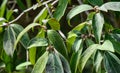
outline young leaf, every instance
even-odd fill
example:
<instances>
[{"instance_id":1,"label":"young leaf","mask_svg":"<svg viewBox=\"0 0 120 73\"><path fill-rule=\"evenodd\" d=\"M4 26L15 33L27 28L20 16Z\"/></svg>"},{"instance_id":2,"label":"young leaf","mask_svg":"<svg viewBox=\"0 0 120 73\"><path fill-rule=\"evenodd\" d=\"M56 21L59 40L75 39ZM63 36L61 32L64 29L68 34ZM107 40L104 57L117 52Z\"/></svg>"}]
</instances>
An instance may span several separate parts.
<instances>
[{"instance_id":1,"label":"young leaf","mask_svg":"<svg viewBox=\"0 0 120 73\"><path fill-rule=\"evenodd\" d=\"M70 26L70 20L75 16L78 14L88 10L92 10L94 8L92 6L85 4L83 5L77 6L70 11L67 15L67 19Z\"/></svg>"},{"instance_id":2,"label":"young leaf","mask_svg":"<svg viewBox=\"0 0 120 73\"><path fill-rule=\"evenodd\" d=\"M84 54L82 54L79 62L80 70L81 73L86 63L91 56L96 50L100 45L96 44L94 44L90 46L85 50L86 51L82 53Z\"/></svg>"},{"instance_id":3,"label":"young leaf","mask_svg":"<svg viewBox=\"0 0 120 73\"><path fill-rule=\"evenodd\" d=\"M101 39L102 32L104 21L104 19L101 13L96 13L93 18L92 23L93 28L94 30L93 29L95 37L97 42L100 43L100 39Z\"/></svg>"},{"instance_id":4,"label":"young leaf","mask_svg":"<svg viewBox=\"0 0 120 73\"><path fill-rule=\"evenodd\" d=\"M3 46L6 53L6 54L11 56L12 58L14 53L15 48L14 50L14 44L16 40L15 33L13 29L9 26L5 32L4 35L3 42Z\"/></svg>"},{"instance_id":5,"label":"young leaf","mask_svg":"<svg viewBox=\"0 0 120 73\"><path fill-rule=\"evenodd\" d=\"M62 63L62 66L64 70L64 73L71 73L70 67L68 62L65 58L65 57L60 54L59 55L60 59Z\"/></svg>"},{"instance_id":6,"label":"young leaf","mask_svg":"<svg viewBox=\"0 0 120 73\"><path fill-rule=\"evenodd\" d=\"M55 30L60 30L60 24L56 19L52 18L48 20L48 22L51 28Z\"/></svg>"},{"instance_id":7,"label":"young leaf","mask_svg":"<svg viewBox=\"0 0 120 73\"><path fill-rule=\"evenodd\" d=\"M0 7L0 17L3 17L5 13L6 5L8 0L3 0L3 1Z\"/></svg>"},{"instance_id":8,"label":"young leaf","mask_svg":"<svg viewBox=\"0 0 120 73\"><path fill-rule=\"evenodd\" d=\"M95 6L97 6L95 5L99 6L103 4L103 0L88 0L89 3Z\"/></svg>"},{"instance_id":9,"label":"young leaf","mask_svg":"<svg viewBox=\"0 0 120 73\"><path fill-rule=\"evenodd\" d=\"M108 2L104 4L99 8L99 9L103 11L107 11L106 12L109 10L116 11L120 11L120 2Z\"/></svg>"},{"instance_id":10,"label":"young leaf","mask_svg":"<svg viewBox=\"0 0 120 73\"><path fill-rule=\"evenodd\" d=\"M22 63L16 66L16 70L23 70L27 68L25 67L32 64L29 62L26 62Z\"/></svg>"},{"instance_id":11,"label":"young leaf","mask_svg":"<svg viewBox=\"0 0 120 73\"><path fill-rule=\"evenodd\" d=\"M15 33L16 37L18 37L19 33L23 31L24 29L21 25L15 24L11 24L10 26L12 27ZM23 46L26 50L27 49L27 45L29 41L29 37L27 33L25 33L21 38L20 42Z\"/></svg>"},{"instance_id":12,"label":"young leaf","mask_svg":"<svg viewBox=\"0 0 120 73\"><path fill-rule=\"evenodd\" d=\"M7 21L8 19L8 22L13 13L13 10L7 10L6 17Z\"/></svg>"},{"instance_id":13,"label":"young leaf","mask_svg":"<svg viewBox=\"0 0 120 73\"><path fill-rule=\"evenodd\" d=\"M38 26L41 24L33 23L29 25L21 32L20 32L14 45L14 48L16 48L17 44L24 34L33 27Z\"/></svg>"},{"instance_id":14,"label":"young leaf","mask_svg":"<svg viewBox=\"0 0 120 73\"><path fill-rule=\"evenodd\" d=\"M34 48L30 48L29 51L29 57L31 64L33 64L34 66L36 59L36 49L37 51L36 47L32 47Z\"/></svg>"},{"instance_id":15,"label":"young leaf","mask_svg":"<svg viewBox=\"0 0 120 73\"><path fill-rule=\"evenodd\" d=\"M67 49L63 40L59 34L54 30L48 30L47 32L48 38L50 41L54 46L56 50L66 57L67 57Z\"/></svg>"},{"instance_id":16,"label":"young leaf","mask_svg":"<svg viewBox=\"0 0 120 73\"><path fill-rule=\"evenodd\" d=\"M53 17L59 21L62 17L64 14L68 4L68 0L59 0L59 3L53 15Z\"/></svg>"},{"instance_id":17,"label":"young leaf","mask_svg":"<svg viewBox=\"0 0 120 73\"><path fill-rule=\"evenodd\" d=\"M44 70L46 66L48 60L48 56L49 52L47 50L37 61L31 73L43 73Z\"/></svg>"},{"instance_id":18,"label":"young leaf","mask_svg":"<svg viewBox=\"0 0 120 73\"><path fill-rule=\"evenodd\" d=\"M104 56L104 66L107 72L110 73L119 73L120 71L119 67L120 69L120 59L115 55L109 52L106 52Z\"/></svg>"},{"instance_id":19,"label":"young leaf","mask_svg":"<svg viewBox=\"0 0 120 73\"><path fill-rule=\"evenodd\" d=\"M52 53L48 55L50 56L49 57L46 67L46 73L64 73L64 72L61 61L58 54L56 53Z\"/></svg>"},{"instance_id":20,"label":"young leaf","mask_svg":"<svg viewBox=\"0 0 120 73\"><path fill-rule=\"evenodd\" d=\"M43 38L34 38L31 40L30 41L28 44L28 48L27 46L28 50L30 48L43 46L47 46L48 44L47 39Z\"/></svg>"}]
</instances>

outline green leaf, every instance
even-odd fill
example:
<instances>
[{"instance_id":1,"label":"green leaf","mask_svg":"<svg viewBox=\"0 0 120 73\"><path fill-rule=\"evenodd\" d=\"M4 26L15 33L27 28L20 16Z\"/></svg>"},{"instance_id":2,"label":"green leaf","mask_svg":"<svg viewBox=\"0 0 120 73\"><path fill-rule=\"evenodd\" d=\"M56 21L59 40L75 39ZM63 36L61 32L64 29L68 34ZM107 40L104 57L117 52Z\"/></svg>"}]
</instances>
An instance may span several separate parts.
<instances>
[{"instance_id":1,"label":"green leaf","mask_svg":"<svg viewBox=\"0 0 120 73\"><path fill-rule=\"evenodd\" d=\"M19 0L16 0L17 3L21 10L25 10L26 8L26 7L23 2L24 1Z\"/></svg>"},{"instance_id":2,"label":"green leaf","mask_svg":"<svg viewBox=\"0 0 120 73\"><path fill-rule=\"evenodd\" d=\"M6 53L6 54L11 56L12 58L14 53L15 48L14 50L14 44L16 40L15 34L14 30L10 27L8 27L5 32L4 35L3 42L3 46Z\"/></svg>"},{"instance_id":3,"label":"green leaf","mask_svg":"<svg viewBox=\"0 0 120 73\"><path fill-rule=\"evenodd\" d=\"M100 45L98 44L94 44L90 46L83 52L83 54L81 56L79 63L80 68L79 66L80 70L81 73L86 63L91 56L96 50Z\"/></svg>"},{"instance_id":4,"label":"green leaf","mask_svg":"<svg viewBox=\"0 0 120 73\"><path fill-rule=\"evenodd\" d=\"M6 17L7 21L8 19L8 22L13 13L13 10L7 10Z\"/></svg>"},{"instance_id":5,"label":"green leaf","mask_svg":"<svg viewBox=\"0 0 120 73\"><path fill-rule=\"evenodd\" d=\"M47 46L48 44L47 39L43 38L33 38L33 40L32 38L28 44L28 48L27 46L28 50L30 48L36 47Z\"/></svg>"},{"instance_id":6,"label":"green leaf","mask_svg":"<svg viewBox=\"0 0 120 73\"><path fill-rule=\"evenodd\" d=\"M107 11L106 12L109 10L116 11L120 11L120 2L108 2L104 4L99 8L99 9L103 11Z\"/></svg>"},{"instance_id":7,"label":"green leaf","mask_svg":"<svg viewBox=\"0 0 120 73\"><path fill-rule=\"evenodd\" d=\"M35 17L33 23L34 21L34 23L39 21L40 24L43 22L41 21L47 17L48 10L46 9L48 8L43 8L37 16Z\"/></svg>"},{"instance_id":8,"label":"green leaf","mask_svg":"<svg viewBox=\"0 0 120 73\"><path fill-rule=\"evenodd\" d=\"M94 63L95 71L98 72L102 62L103 58L103 57L101 52L97 50L94 57Z\"/></svg>"},{"instance_id":9,"label":"green leaf","mask_svg":"<svg viewBox=\"0 0 120 73\"><path fill-rule=\"evenodd\" d=\"M96 13L93 18L92 23L93 28L94 30L93 29L95 37L97 42L100 43L100 39L101 39L102 32L104 21L104 19L101 13Z\"/></svg>"},{"instance_id":10,"label":"green leaf","mask_svg":"<svg viewBox=\"0 0 120 73\"><path fill-rule=\"evenodd\" d=\"M22 70L26 69L26 66L31 65L31 62L25 62L23 63L22 63L16 66L16 70Z\"/></svg>"},{"instance_id":11,"label":"green leaf","mask_svg":"<svg viewBox=\"0 0 120 73\"><path fill-rule=\"evenodd\" d=\"M77 70L79 63L80 58L82 51L82 47L81 49L74 53L73 53L70 61L70 65L72 73L76 73L77 71Z\"/></svg>"},{"instance_id":12,"label":"green leaf","mask_svg":"<svg viewBox=\"0 0 120 73\"><path fill-rule=\"evenodd\" d=\"M36 50L38 50L34 47L32 48L30 48L29 51L29 57L31 64L33 64L34 66L36 59Z\"/></svg>"},{"instance_id":13,"label":"green leaf","mask_svg":"<svg viewBox=\"0 0 120 73\"><path fill-rule=\"evenodd\" d=\"M48 20L48 23L52 29L56 30L60 30L60 24L56 19L52 18Z\"/></svg>"},{"instance_id":14,"label":"green leaf","mask_svg":"<svg viewBox=\"0 0 120 73\"><path fill-rule=\"evenodd\" d=\"M90 39L86 38L85 42L87 46L87 47L91 45L96 44Z\"/></svg>"},{"instance_id":15,"label":"green leaf","mask_svg":"<svg viewBox=\"0 0 120 73\"><path fill-rule=\"evenodd\" d=\"M88 10L92 10L94 8L92 6L85 4L77 6L71 10L70 11L67 15L68 24L70 25L70 21L74 16L78 15L78 14Z\"/></svg>"},{"instance_id":16,"label":"green leaf","mask_svg":"<svg viewBox=\"0 0 120 73\"><path fill-rule=\"evenodd\" d=\"M9 25L12 27L16 35L17 38L19 34L20 33L25 29L21 26L22 25L14 24ZM21 37L20 42L23 46L23 47L27 49L27 45L29 41L29 37L27 33L23 33L25 34Z\"/></svg>"},{"instance_id":17,"label":"green leaf","mask_svg":"<svg viewBox=\"0 0 120 73\"><path fill-rule=\"evenodd\" d=\"M52 45L53 43L53 45L58 52L59 52L66 57L67 57L67 49L63 40L59 34L54 30L48 30L47 33L48 38L50 41Z\"/></svg>"},{"instance_id":18,"label":"green leaf","mask_svg":"<svg viewBox=\"0 0 120 73\"><path fill-rule=\"evenodd\" d=\"M70 67L68 62L65 58L65 57L60 54L59 55L60 59L62 63L62 66L64 70L64 73L71 73Z\"/></svg>"},{"instance_id":19,"label":"green leaf","mask_svg":"<svg viewBox=\"0 0 120 73\"><path fill-rule=\"evenodd\" d=\"M29 25L21 32L20 32L14 45L14 48L16 48L17 44L21 39L24 34L33 27L38 26L41 24L33 23Z\"/></svg>"},{"instance_id":20,"label":"green leaf","mask_svg":"<svg viewBox=\"0 0 120 73\"><path fill-rule=\"evenodd\" d=\"M107 40L102 44L102 48L99 50L107 50L113 52L114 52L114 47L111 41ZM109 45L109 46L108 47L108 45Z\"/></svg>"},{"instance_id":21,"label":"green leaf","mask_svg":"<svg viewBox=\"0 0 120 73\"><path fill-rule=\"evenodd\" d=\"M6 5L8 0L3 0L3 1L0 7L0 17L3 17L5 13Z\"/></svg>"},{"instance_id":22,"label":"green leaf","mask_svg":"<svg viewBox=\"0 0 120 73\"><path fill-rule=\"evenodd\" d=\"M46 66L48 59L49 52L47 50L37 61L31 73L43 73L44 70Z\"/></svg>"},{"instance_id":23,"label":"green leaf","mask_svg":"<svg viewBox=\"0 0 120 73\"><path fill-rule=\"evenodd\" d=\"M89 3L95 6L97 6L95 5L99 6L103 4L103 0L88 0Z\"/></svg>"},{"instance_id":24,"label":"green leaf","mask_svg":"<svg viewBox=\"0 0 120 73\"><path fill-rule=\"evenodd\" d=\"M62 17L64 14L68 4L68 0L59 0L59 3L53 15L53 17L59 21Z\"/></svg>"},{"instance_id":25,"label":"green leaf","mask_svg":"<svg viewBox=\"0 0 120 73\"><path fill-rule=\"evenodd\" d=\"M106 52L104 56L104 66L107 72L110 73L119 73L120 71L119 67L120 69L120 59L115 55L109 52Z\"/></svg>"},{"instance_id":26,"label":"green leaf","mask_svg":"<svg viewBox=\"0 0 120 73\"><path fill-rule=\"evenodd\" d=\"M48 55L50 56L49 57L46 67L46 71L45 69L46 72L44 73L64 73L63 66L62 68L62 63L58 54L56 53L52 53Z\"/></svg>"}]
</instances>

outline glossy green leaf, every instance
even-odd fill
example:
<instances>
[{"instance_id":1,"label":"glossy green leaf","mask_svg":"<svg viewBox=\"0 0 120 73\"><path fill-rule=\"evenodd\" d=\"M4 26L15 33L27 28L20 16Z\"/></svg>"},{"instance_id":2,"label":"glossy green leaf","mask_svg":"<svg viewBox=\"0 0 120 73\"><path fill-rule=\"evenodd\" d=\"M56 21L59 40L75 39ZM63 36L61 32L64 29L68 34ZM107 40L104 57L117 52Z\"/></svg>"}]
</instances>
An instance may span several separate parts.
<instances>
[{"instance_id":1,"label":"glossy green leaf","mask_svg":"<svg viewBox=\"0 0 120 73\"><path fill-rule=\"evenodd\" d=\"M36 59L36 52L37 48L35 47L31 48L29 50L29 57L31 64L33 64L34 66Z\"/></svg>"},{"instance_id":2,"label":"glossy green leaf","mask_svg":"<svg viewBox=\"0 0 120 73\"><path fill-rule=\"evenodd\" d=\"M94 57L94 63L95 71L98 72L102 62L103 58L102 53L99 51L97 51Z\"/></svg>"},{"instance_id":3,"label":"glossy green leaf","mask_svg":"<svg viewBox=\"0 0 120 73\"><path fill-rule=\"evenodd\" d=\"M85 42L87 46L87 47L91 45L96 44L90 39L86 38Z\"/></svg>"},{"instance_id":4,"label":"glossy green leaf","mask_svg":"<svg viewBox=\"0 0 120 73\"><path fill-rule=\"evenodd\" d=\"M82 51L82 47L81 49L74 53L73 54L70 61L70 65L72 73L76 73L77 72L78 64L79 66L79 62L81 55Z\"/></svg>"},{"instance_id":5,"label":"glossy green leaf","mask_svg":"<svg viewBox=\"0 0 120 73\"><path fill-rule=\"evenodd\" d=\"M21 26L22 25L14 24L9 25L12 27L15 33L15 34L17 38L19 34L20 33L25 29ZM27 45L29 41L29 37L27 33L23 33L25 34L21 37L20 42L22 44L24 48L27 48Z\"/></svg>"},{"instance_id":6,"label":"glossy green leaf","mask_svg":"<svg viewBox=\"0 0 120 73\"><path fill-rule=\"evenodd\" d=\"M28 48L27 46L28 50L30 48L36 47L47 46L48 44L47 39L43 38L34 38L30 40L28 44Z\"/></svg>"},{"instance_id":7,"label":"glossy green leaf","mask_svg":"<svg viewBox=\"0 0 120 73\"><path fill-rule=\"evenodd\" d=\"M92 6L85 4L83 5L77 6L70 11L67 15L67 19L70 26L70 20L75 16L78 14L88 10L92 10L94 8Z\"/></svg>"},{"instance_id":8,"label":"glossy green leaf","mask_svg":"<svg viewBox=\"0 0 120 73\"><path fill-rule=\"evenodd\" d=\"M68 0L59 0L59 3L53 15L53 17L59 21L62 17L64 14L68 4Z\"/></svg>"},{"instance_id":9,"label":"glossy green leaf","mask_svg":"<svg viewBox=\"0 0 120 73\"><path fill-rule=\"evenodd\" d=\"M103 4L103 0L88 0L89 3L95 6L99 6Z\"/></svg>"},{"instance_id":10,"label":"glossy green leaf","mask_svg":"<svg viewBox=\"0 0 120 73\"><path fill-rule=\"evenodd\" d=\"M109 10L116 11L120 11L120 2L108 2L104 4L99 8L99 9L103 11L107 11L106 12Z\"/></svg>"},{"instance_id":11,"label":"glossy green leaf","mask_svg":"<svg viewBox=\"0 0 120 73\"><path fill-rule=\"evenodd\" d=\"M45 36L45 30L46 29L42 28L41 29L37 35L36 37L39 38L44 38Z\"/></svg>"},{"instance_id":12,"label":"glossy green leaf","mask_svg":"<svg viewBox=\"0 0 120 73\"><path fill-rule=\"evenodd\" d=\"M47 50L37 61L31 73L43 73L44 70L46 66L48 60L49 52Z\"/></svg>"},{"instance_id":13,"label":"glossy green leaf","mask_svg":"<svg viewBox=\"0 0 120 73\"><path fill-rule=\"evenodd\" d=\"M41 24L33 23L29 25L21 32L20 32L14 45L14 48L16 48L17 44L21 39L26 32L32 28L36 26L39 26Z\"/></svg>"},{"instance_id":14,"label":"glossy green leaf","mask_svg":"<svg viewBox=\"0 0 120 73\"><path fill-rule=\"evenodd\" d=\"M114 47L111 41L107 40L102 44L103 45L98 48L100 50L104 50L114 52ZM108 47L108 45L109 45L109 46Z\"/></svg>"},{"instance_id":15,"label":"glossy green leaf","mask_svg":"<svg viewBox=\"0 0 120 73\"><path fill-rule=\"evenodd\" d=\"M48 23L52 29L56 30L60 30L60 24L56 19L52 18L48 20Z\"/></svg>"},{"instance_id":16,"label":"glossy green leaf","mask_svg":"<svg viewBox=\"0 0 120 73\"><path fill-rule=\"evenodd\" d=\"M63 40L59 34L60 33L58 33L54 30L48 30L47 33L48 38L50 41L52 45L53 43L53 45L58 52L59 52L66 57L67 57L67 49Z\"/></svg>"},{"instance_id":17,"label":"glossy green leaf","mask_svg":"<svg viewBox=\"0 0 120 73\"><path fill-rule=\"evenodd\" d=\"M92 44L94 45L89 46L83 53L81 56L79 63L81 73L83 69L84 68L86 63L93 53L96 51L97 47L101 46L97 44Z\"/></svg>"},{"instance_id":18,"label":"glossy green leaf","mask_svg":"<svg viewBox=\"0 0 120 73\"><path fill-rule=\"evenodd\" d=\"M112 53L108 52L106 52L104 56L104 66L107 72L110 73L119 73L120 72L120 68L119 70L120 66L120 60L117 56Z\"/></svg>"},{"instance_id":19,"label":"glossy green leaf","mask_svg":"<svg viewBox=\"0 0 120 73\"><path fill-rule=\"evenodd\" d=\"M46 9L48 8L43 8L37 16L35 17L33 22L38 22L38 20L40 24L43 22L41 21L47 17L48 10Z\"/></svg>"},{"instance_id":20,"label":"glossy green leaf","mask_svg":"<svg viewBox=\"0 0 120 73\"><path fill-rule=\"evenodd\" d=\"M5 13L6 5L8 0L3 0L3 1L0 7L0 17L3 17Z\"/></svg>"},{"instance_id":21,"label":"glossy green leaf","mask_svg":"<svg viewBox=\"0 0 120 73\"><path fill-rule=\"evenodd\" d=\"M22 63L16 66L16 70L23 70L27 68L25 67L31 65L31 62L26 62Z\"/></svg>"},{"instance_id":22,"label":"glossy green leaf","mask_svg":"<svg viewBox=\"0 0 120 73\"><path fill-rule=\"evenodd\" d=\"M49 53L49 58L47 63L45 73L64 73L63 66L62 68L62 63L58 54L56 53L51 53L50 55Z\"/></svg>"},{"instance_id":23,"label":"glossy green leaf","mask_svg":"<svg viewBox=\"0 0 120 73\"><path fill-rule=\"evenodd\" d=\"M71 73L70 67L68 62L65 58L65 57L60 54L59 55L60 59L62 63L62 66L64 70L64 73Z\"/></svg>"},{"instance_id":24,"label":"glossy green leaf","mask_svg":"<svg viewBox=\"0 0 120 73\"><path fill-rule=\"evenodd\" d=\"M14 50L14 44L16 40L15 34L14 30L10 27L8 27L5 32L4 35L3 42L3 46L6 53L6 54L11 56L12 58L14 53L15 48Z\"/></svg>"},{"instance_id":25,"label":"glossy green leaf","mask_svg":"<svg viewBox=\"0 0 120 73\"><path fill-rule=\"evenodd\" d=\"M97 42L100 43L100 39L101 39L102 32L104 21L104 19L101 13L96 13L93 18L92 23L93 28L94 30L93 29L95 37Z\"/></svg>"}]
</instances>

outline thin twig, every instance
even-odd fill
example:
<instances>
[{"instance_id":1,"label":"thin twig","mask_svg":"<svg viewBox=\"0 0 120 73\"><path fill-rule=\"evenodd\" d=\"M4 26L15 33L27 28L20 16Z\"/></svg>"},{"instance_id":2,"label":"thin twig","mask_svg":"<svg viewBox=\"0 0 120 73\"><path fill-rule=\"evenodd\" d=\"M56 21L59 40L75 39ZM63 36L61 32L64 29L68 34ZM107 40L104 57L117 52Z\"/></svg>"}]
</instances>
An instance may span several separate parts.
<instances>
[{"instance_id":1,"label":"thin twig","mask_svg":"<svg viewBox=\"0 0 120 73\"><path fill-rule=\"evenodd\" d=\"M39 3L37 3L31 7L25 10L15 19L9 22L9 24L13 23L20 19L23 15L31 10L34 10L35 6L39 7L48 3L52 1L53 0L48 0L50 1L43 2L40 6Z\"/></svg>"}]
</instances>

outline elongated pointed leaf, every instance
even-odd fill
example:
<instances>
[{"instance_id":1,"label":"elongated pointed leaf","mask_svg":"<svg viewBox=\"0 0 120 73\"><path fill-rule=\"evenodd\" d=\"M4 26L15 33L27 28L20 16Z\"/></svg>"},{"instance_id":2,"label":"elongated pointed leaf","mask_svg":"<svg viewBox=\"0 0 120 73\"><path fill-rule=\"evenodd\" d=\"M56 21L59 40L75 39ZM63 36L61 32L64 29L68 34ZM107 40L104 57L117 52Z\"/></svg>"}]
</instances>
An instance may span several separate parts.
<instances>
[{"instance_id":1,"label":"elongated pointed leaf","mask_svg":"<svg viewBox=\"0 0 120 73\"><path fill-rule=\"evenodd\" d=\"M11 24L10 26L12 27L16 35L17 38L19 34L20 33L25 29L23 27L17 24ZM29 41L29 37L27 33L25 33L21 38L20 42L23 46L26 50L27 49L27 45Z\"/></svg>"},{"instance_id":2,"label":"elongated pointed leaf","mask_svg":"<svg viewBox=\"0 0 120 73\"><path fill-rule=\"evenodd\" d=\"M17 66L16 65L16 70L23 70L27 68L25 67L32 64L29 62L25 62L23 63L22 63Z\"/></svg>"},{"instance_id":3,"label":"elongated pointed leaf","mask_svg":"<svg viewBox=\"0 0 120 73\"><path fill-rule=\"evenodd\" d=\"M103 0L88 0L89 3L95 6L99 6L103 4Z\"/></svg>"},{"instance_id":4,"label":"elongated pointed leaf","mask_svg":"<svg viewBox=\"0 0 120 73\"><path fill-rule=\"evenodd\" d=\"M34 66L36 59L36 52L37 48L35 47L31 48L29 50L29 57L31 64L33 64Z\"/></svg>"},{"instance_id":5,"label":"elongated pointed leaf","mask_svg":"<svg viewBox=\"0 0 120 73\"><path fill-rule=\"evenodd\" d=\"M54 30L48 30L47 32L48 38L50 41L54 46L56 50L66 57L67 57L67 49L63 40L59 34Z\"/></svg>"},{"instance_id":6,"label":"elongated pointed leaf","mask_svg":"<svg viewBox=\"0 0 120 73\"><path fill-rule=\"evenodd\" d=\"M106 11L110 10L115 11L120 11L120 2L108 2L104 4L98 9L108 12Z\"/></svg>"},{"instance_id":7,"label":"elongated pointed leaf","mask_svg":"<svg viewBox=\"0 0 120 73\"><path fill-rule=\"evenodd\" d=\"M28 44L28 47L26 48L31 48L35 47L46 46L48 45L47 39L43 38L34 38L31 40L30 41Z\"/></svg>"},{"instance_id":8,"label":"elongated pointed leaf","mask_svg":"<svg viewBox=\"0 0 120 73\"><path fill-rule=\"evenodd\" d=\"M75 16L78 14L88 10L92 10L94 8L92 6L85 4L83 5L77 6L70 11L67 15L67 19L69 24L70 24L70 20Z\"/></svg>"},{"instance_id":9,"label":"elongated pointed leaf","mask_svg":"<svg viewBox=\"0 0 120 73\"><path fill-rule=\"evenodd\" d=\"M109 52L106 52L104 58L104 66L107 72L110 73L119 73L120 71L119 67L120 69L120 59L115 55Z\"/></svg>"},{"instance_id":10,"label":"elongated pointed leaf","mask_svg":"<svg viewBox=\"0 0 120 73\"><path fill-rule=\"evenodd\" d=\"M48 59L48 54L49 54L47 50L37 61L31 73L43 73L44 70L46 66Z\"/></svg>"},{"instance_id":11,"label":"elongated pointed leaf","mask_svg":"<svg viewBox=\"0 0 120 73\"><path fill-rule=\"evenodd\" d=\"M86 63L91 56L100 45L96 44L94 44L92 45L85 50L85 53L84 51L80 59L79 63L80 71L82 72L83 69Z\"/></svg>"},{"instance_id":12,"label":"elongated pointed leaf","mask_svg":"<svg viewBox=\"0 0 120 73\"><path fill-rule=\"evenodd\" d=\"M0 7L0 17L3 17L5 13L6 5L8 0L3 0L3 1Z\"/></svg>"},{"instance_id":13,"label":"elongated pointed leaf","mask_svg":"<svg viewBox=\"0 0 120 73\"><path fill-rule=\"evenodd\" d=\"M4 34L3 42L3 46L5 51L7 55L13 56L14 52L14 44L16 40L15 34L14 30L10 27L8 27Z\"/></svg>"},{"instance_id":14,"label":"elongated pointed leaf","mask_svg":"<svg viewBox=\"0 0 120 73\"><path fill-rule=\"evenodd\" d=\"M100 43L101 36L104 22L104 19L101 13L96 13L93 18L92 23L93 28L94 30L93 29L95 37L97 42Z\"/></svg>"},{"instance_id":15,"label":"elongated pointed leaf","mask_svg":"<svg viewBox=\"0 0 120 73\"><path fill-rule=\"evenodd\" d=\"M56 53L51 53L49 56L49 57L46 67L46 73L64 73L63 66L62 68L62 63L60 59L58 54Z\"/></svg>"},{"instance_id":16,"label":"elongated pointed leaf","mask_svg":"<svg viewBox=\"0 0 120 73\"><path fill-rule=\"evenodd\" d=\"M59 0L59 3L53 15L53 17L57 19L59 21L62 17L64 14L68 4L68 0Z\"/></svg>"},{"instance_id":17,"label":"elongated pointed leaf","mask_svg":"<svg viewBox=\"0 0 120 73\"><path fill-rule=\"evenodd\" d=\"M71 73L70 67L68 62L65 58L65 57L60 54L59 55L60 59L62 63L62 66L64 70L64 73Z\"/></svg>"},{"instance_id":18,"label":"elongated pointed leaf","mask_svg":"<svg viewBox=\"0 0 120 73\"><path fill-rule=\"evenodd\" d=\"M41 24L33 23L29 25L18 35L18 36L16 41L14 45L14 48L16 48L17 44L25 33L33 27L38 26Z\"/></svg>"}]
</instances>

